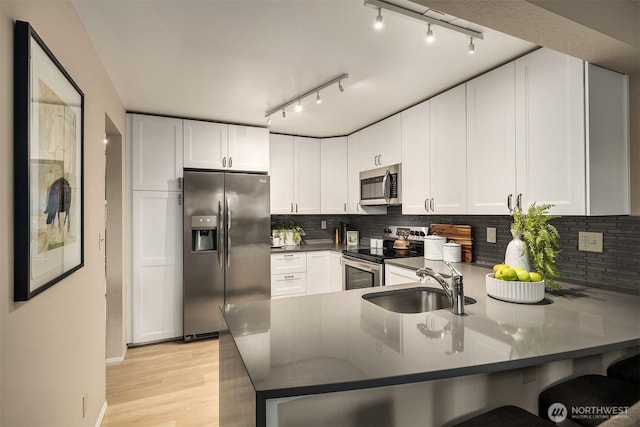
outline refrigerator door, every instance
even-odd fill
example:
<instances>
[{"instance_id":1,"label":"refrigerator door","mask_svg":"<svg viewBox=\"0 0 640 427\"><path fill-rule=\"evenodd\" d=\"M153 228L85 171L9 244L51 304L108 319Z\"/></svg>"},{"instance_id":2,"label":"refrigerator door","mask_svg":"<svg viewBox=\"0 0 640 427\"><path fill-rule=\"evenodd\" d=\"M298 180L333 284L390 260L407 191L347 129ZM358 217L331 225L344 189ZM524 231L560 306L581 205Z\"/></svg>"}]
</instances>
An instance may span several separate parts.
<instances>
[{"instance_id":1,"label":"refrigerator door","mask_svg":"<svg viewBox=\"0 0 640 427\"><path fill-rule=\"evenodd\" d=\"M224 233L224 173L184 171L184 256L183 260L184 300L184 336L185 340L219 331L219 306L224 304Z\"/></svg>"},{"instance_id":2,"label":"refrigerator door","mask_svg":"<svg viewBox=\"0 0 640 427\"><path fill-rule=\"evenodd\" d=\"M270 219L269 176L252 174L226 174L225 180L227 235L227 250L225 259L226 271L226 304L237 304L248 301L270 299Z\"/></svg>"}]
</instances>

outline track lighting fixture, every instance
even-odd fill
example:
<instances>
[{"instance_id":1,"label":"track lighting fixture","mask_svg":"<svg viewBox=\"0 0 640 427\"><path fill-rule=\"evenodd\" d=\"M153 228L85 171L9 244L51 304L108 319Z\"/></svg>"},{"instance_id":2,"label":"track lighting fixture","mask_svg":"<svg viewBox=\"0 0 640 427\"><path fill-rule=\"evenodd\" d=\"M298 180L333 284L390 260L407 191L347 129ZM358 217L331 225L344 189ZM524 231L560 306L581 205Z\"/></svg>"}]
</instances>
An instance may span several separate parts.
<instances>
[{"instance_id":1,"label":"track lighting fixture","mask_svg":"<svg viewBox=\"0 0 640 427\"><path fill-rule=\"evenodd\" d=\"M381 8L378 8L378 14L375 20L374 27L376 30L380 30L384 27L383 18L381 14Z\"/></svg>"},{"instance_id":2,"label":"track lighting fixture","mask_svg":"<svg viewBox=\"0 0 640 427\"><path fill-rule=\"evenodd\" d=\"M468 52L469 54L473 54L475 51L475 46L473 42L473 37L470 37L470 42L468 46Z\"/></svg>"},{"instance_id":3,"label":"track lighting fixture","mask_svg":"<svg viewBox=\"0 0 640 427\"><path fill-rule=\"evenodd\" d=\"M432 30L431 29L431 25L429 22L426 36L426 41L429 43L433 43L434 41L434 35Z\"/></svg>"},{"instance_id":4,"label":"track lighting fixture","mask_svg":"<svg viewBox=\"0 0 640 427\"><path fill-rule=\"evenodd\" d=\"M299 94L285 102L265 112L265 117L269 125L271 122L271 115L280 111L282 111L282 117L286 119L286 108L295 104L295 111L300 112L303 110L302 101L305 97L312 96L315 92L316 96L316 103L321 105L322 101L320 95L320 91L325 88L337 83L340 92L344 92L344 87L342 85L342 80L346 79L350 76L346 73L335 77L303 93Z\"/></svg>"}]
</instances>

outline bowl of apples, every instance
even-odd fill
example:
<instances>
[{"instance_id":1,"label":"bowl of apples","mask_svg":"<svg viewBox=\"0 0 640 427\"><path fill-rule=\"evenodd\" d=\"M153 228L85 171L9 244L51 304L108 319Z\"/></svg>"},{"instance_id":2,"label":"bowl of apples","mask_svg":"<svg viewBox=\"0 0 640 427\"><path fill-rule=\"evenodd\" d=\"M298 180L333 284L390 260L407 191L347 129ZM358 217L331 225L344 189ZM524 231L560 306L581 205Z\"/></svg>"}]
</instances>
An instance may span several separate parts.
<instances>
[{"instance_id":1,"label":"bowl of apples","mask_svg":"<svg viewBox=\"0 0 640 427\"><path fill-rule=\"evenodd\" d=\"M544 299L545 287L545 283L541 275L536 272L530 272L518 267L513 268L506 264L496 264L493 268L493 273L486 274L486 291L489 296L500 300L509 302L530 304L539 302Z\"/></svg>"}]
</instances>

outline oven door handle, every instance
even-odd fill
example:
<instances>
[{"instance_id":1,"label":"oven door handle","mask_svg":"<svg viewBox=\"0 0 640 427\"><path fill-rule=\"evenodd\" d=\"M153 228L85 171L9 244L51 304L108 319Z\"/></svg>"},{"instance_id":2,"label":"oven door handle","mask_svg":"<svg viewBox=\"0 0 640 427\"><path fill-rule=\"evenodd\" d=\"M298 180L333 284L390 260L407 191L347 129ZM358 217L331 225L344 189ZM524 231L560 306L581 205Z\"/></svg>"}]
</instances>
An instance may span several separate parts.
<instances>
[{"instance_id":1,"label":"oven door handle","mask_svg":"<svg viewBox=\"0 0 640 427\"><path fill-rule=\"evenodd\" d=\"M380 264L375 263L371 263L359 261L352 258L344 257L343 255L343 266L350 266L368 272L375 273L380 271Z\"/></svg>"}]
</instances>

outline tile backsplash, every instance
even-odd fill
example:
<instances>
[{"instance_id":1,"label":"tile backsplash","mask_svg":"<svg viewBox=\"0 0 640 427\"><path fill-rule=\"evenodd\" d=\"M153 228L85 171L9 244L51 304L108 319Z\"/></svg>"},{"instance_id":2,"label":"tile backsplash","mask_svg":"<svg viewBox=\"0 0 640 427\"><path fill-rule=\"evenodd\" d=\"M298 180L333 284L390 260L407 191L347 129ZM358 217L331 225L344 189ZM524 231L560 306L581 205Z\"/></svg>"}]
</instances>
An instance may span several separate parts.
<instances>
[{"instance_id":1,"label":"tile backsplash","mask_svg":"<svg viewBox=\"0 0 640 427\"><path fill-rule=\"evenodd\" d=\"M577 283L585 285L609 288L640 294L640 216L609 216L599 217L565 216L553 220L552 224L559 230L562 253L558 264L562 281ZM458 215L439 216L402 215L400 207L389 207L387 215L299 215L295 216L279 215L272 215L272 223L293 221L304 228L307 234L304 239L331 239L335 228L339 228L341 222L350 223L352 227L360 232L360 238L365 239L381 237L382 228L389 225L428 226L432 223L437 224L463 224L472 226L473 246L473 261L479 264L490 265L503 261L506 247L511 239L510 229L511 217L507 215L501 216ZM595 253L578 251L578 231L603 232L603 253ZM486 227L496 227L496 243L486 243ZM321 229L321 221L327 221L326 229Z\"/></svg>"}]
</instances>

